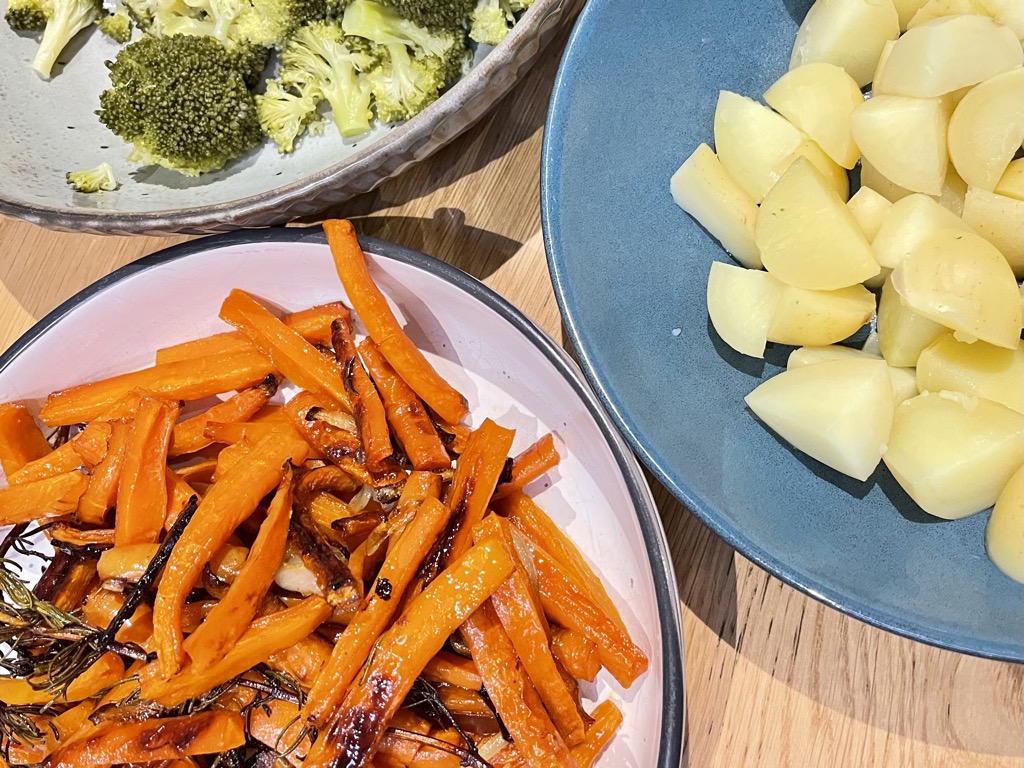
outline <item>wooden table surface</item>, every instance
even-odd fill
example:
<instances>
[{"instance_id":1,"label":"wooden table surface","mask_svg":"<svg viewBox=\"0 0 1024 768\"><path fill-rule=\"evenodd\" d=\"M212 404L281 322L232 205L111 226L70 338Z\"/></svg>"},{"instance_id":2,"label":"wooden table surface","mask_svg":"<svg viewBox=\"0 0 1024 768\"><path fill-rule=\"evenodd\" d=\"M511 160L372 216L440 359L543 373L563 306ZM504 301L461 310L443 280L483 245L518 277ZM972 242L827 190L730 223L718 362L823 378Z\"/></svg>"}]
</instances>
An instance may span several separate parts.
<instances>
[{"instance_id":1,"label":"wooden table surface","mask_svg":"<svg viewBox=\"0 0 1024 768\"><path fill-rule=\"evenodd\" d=\"M941 650L890 635L830 609L778 581L727 546L652 480L674 558L684 617L687 718L686 766L890 767L1024 766L1024 666L988 661ZM547 100L564 43L563 35L542 56L532 73L481 123L426 162L328 214L353 218L361 232L404 244L455 264L503 294L568 347L546 268L539 210L539 159ZM74 293L118 267L188 237L108 237L50 232L22 222L0 218L0 349L5 349L38 319Z\"/></svg>"}]
</instances>

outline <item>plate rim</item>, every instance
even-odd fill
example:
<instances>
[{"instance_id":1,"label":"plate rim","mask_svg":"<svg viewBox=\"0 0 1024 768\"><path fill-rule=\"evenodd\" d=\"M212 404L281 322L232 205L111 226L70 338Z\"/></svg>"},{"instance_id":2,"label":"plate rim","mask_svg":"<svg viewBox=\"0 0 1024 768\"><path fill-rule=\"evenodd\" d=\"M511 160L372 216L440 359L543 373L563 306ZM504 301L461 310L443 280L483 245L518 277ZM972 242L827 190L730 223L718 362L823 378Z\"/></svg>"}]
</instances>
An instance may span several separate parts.
<instances>
[{"instance_id":1,"label":"plate rim","mask_svg":"<svg viewBox=\"0 0 1024 768\"><path fill-rule=\"evenodd\" d=\"M564 255L557 246L560 224L557 213L558 201L553 191L556 177L560 175L561 161L557 147L563 136L561 128L567 121L568 109L562 105L570 100L570 69L578 62L593 19L613 0L589 0L577 19L564 51L553 85L542 141L540 190L542 231L549 273L565 328L584 375L606 411L633 451L664 486L693 514L731 547L769 573L795 589L844 614L875 627L924 644L977 657L1016 663L1024 662L1024 643L1018 646L991 642L971 643L969 639L930 627L901 623L895 611L880 609L844 593L784 563L715 511L712 505L684 479L677 480L648 448L635 425L601 377L588 349L581 341L580 327L570 305L568 281L562 271Z\"/></svg>"},{"instance_id":2,"label":"plate rim","mask_svg":"<svg viewBox=\"0 0 1024 768\"><path fill-rule=\"evenodd\" d=\"M371 255L403 263L435 275L475 298L507 321L536 347L571 386L596 422L623 476L636 513L652 573L662 636L660 652L663 666L662 721L658 768L678 768L681 764L686 725L685 684L682 619L678 589L666 536L651 490L638 463L570 356L549 335L513 304L473 276L441 260L410 248L378 238L359 236L361 245ZM74 309L125 279L163 264L225 247L274 243L327 245L321 226L307 228L279 227L257 230L242 230L208 236L170 246L126 264L80 290L42 318L17 339L0 356L0 372L4 371L29 347Z\"/></svg>"}]
</instances>

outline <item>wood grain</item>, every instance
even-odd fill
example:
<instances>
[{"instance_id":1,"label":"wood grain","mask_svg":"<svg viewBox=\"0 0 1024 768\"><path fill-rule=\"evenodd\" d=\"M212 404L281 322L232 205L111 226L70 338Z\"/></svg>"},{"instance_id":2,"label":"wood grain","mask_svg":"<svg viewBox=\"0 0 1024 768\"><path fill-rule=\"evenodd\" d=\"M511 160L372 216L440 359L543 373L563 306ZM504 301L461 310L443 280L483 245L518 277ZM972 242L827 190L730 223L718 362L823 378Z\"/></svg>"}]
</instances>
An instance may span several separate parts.
<instances>
[{"instance_id":1,"label":"wood grain","mask_svg":"<svg viewBox=\"0 0 1024 768\"><path fill-rule=\"evenodd\" d=\"M1024 667L963 656L893 636L843 616L777 581L730 549L652 481L669 538L684 606L688 717L687 764L691 766L800 766L921 768L1024 765ZM533 73L483 122L428 161L328 215L354 217L360 231L423 250L472 273L518 305L552 335L566 343L545 265L540 225L538 169L543 121L563 39L546 52ZM37 319L92 281L139 257L187 238L119 238L49 232L18 221L0 219L0 348L6 348Z\"/></svg>"}]
</instances>

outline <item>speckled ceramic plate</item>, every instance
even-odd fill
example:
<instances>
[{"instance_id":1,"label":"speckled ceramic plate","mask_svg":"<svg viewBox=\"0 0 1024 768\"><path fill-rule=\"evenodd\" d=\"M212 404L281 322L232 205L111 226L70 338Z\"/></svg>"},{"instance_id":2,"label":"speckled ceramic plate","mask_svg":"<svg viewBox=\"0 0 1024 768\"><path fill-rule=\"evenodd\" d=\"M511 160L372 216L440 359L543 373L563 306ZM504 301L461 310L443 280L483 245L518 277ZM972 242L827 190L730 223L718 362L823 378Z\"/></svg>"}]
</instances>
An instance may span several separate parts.
<instances>
[{"instance_id":1,"label":"speckled ceramic plate","mask_svg":"<svg viewBox=\"0 0 1024 768\"><path fill-rule=\"evenodd\" d=\"M555 32L570 0L536 0L503 42L493 49L481 47L470 72L413 120L394 128L380 127L352 142L328 127L321 136L305 136L293 154L280 155L271 141L220 170L191 179L159 167L143 167L127 162L128 146L97 121L98 96L109 84L104 61L115 58L119 46L94 28L80 34L60 60L70 62L49 82L42 81L29 67L38 44L32 36L20 36L0 23L0 161L0 212L53 228L106 233L206 232L279 224L316 213L366 191L439 149L483 116L520 79ZM94 167L104 160L111 164L124 185L114 193L88 194L75 193L65 182L66 171Z\"/></svg>"},{"instance_id":2,"label":"speckled ceramic plate","mask_svg":"<svg viewBox=\"0 0 1024 768\"><path fill-rule=\"evenodd\" d=\"M550 106L542 169L543 210L550 268L565 322L587 376L631 444L663 483L729 544L778 577L830 605L877 626L938 646L995 658L1024 661L1024 588L1002 575L985 557L984 534L988 513L951 523L922 514L882 467L864 484L839 475L781 443L744 406L743 397L783 365L788 349L775 349L767 363L745 358L724 347L708 324L705 295L710 262L729 258L705 231L673 204L668 179L698 143L711 140L715 105L719 88L757 97L786 70L795 32L810 0L647 0L590 0L567 47Z\"/></svg>"},{"instance_id":3,"label":"speckled ceramic plate","mask_svg":"<svg viewBox=\"0 0 1024 768\"><path fill-rule=\"evenodd\" d=\"M563 458L556 471L527 490L569 534L602 577L636 641L650 657L650 669L627 691L604 673L581 691L588 700L614 698L624 715L623 726L598 765L669 768L679 767L684 725L682 646L678 593L661 525L650 491L637 464L575 366L561 348L509 303L463 272L424 255L385 242L366 239L373 276L405 322L407 330L437 369L470 400L470 425L489 417L516 430L515 453L552 430ZM321 231L281 229L230 234L183 244L130 264L81 292L37 324L0 358L0 391L5 399L37 404L50 390L150 364L157 348L225 329L217 316L220 304L232 288L243 288L284 309L295 309L345 298Z\"/></svg>"}]
</instances>

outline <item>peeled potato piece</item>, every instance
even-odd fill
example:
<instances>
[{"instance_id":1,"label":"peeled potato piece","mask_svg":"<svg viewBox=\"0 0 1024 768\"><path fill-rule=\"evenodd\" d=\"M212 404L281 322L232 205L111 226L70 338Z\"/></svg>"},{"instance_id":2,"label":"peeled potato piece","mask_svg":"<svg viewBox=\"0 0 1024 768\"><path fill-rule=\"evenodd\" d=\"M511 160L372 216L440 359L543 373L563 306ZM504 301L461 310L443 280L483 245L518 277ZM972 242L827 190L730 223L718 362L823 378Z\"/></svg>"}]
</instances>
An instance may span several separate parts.
<instances>
[{"instance_id":1,"label":"peeled potato piece","mask_svg":"<svg viewBox=\"0 0 1024 768\"><path fill-rule=\"evenodd\" d=\"M711 266L707 289L707 302L710 319L717 333L731 348L743 354L763 359L770 324L782 294L782 284L766 272L747 269L715 261Z\"/></svg>"},{"instance_id":2,"label":"peeled potato piece","mask_svg":"<svg viewBox=\"0 0 1024 768\"><path fill-rule=\"evenodd\" d=\"M1021 467L1009 480L997 500L986 528L986 550L993 563L1006 575L1018 582L1024 583L1024 467Z\"/></svg>"},{"instance_id":3,"label":"peeled potato piece","mask_svg":"<svg viewBox=\"0 0 1024 768\"><path fill-rule=\"evenodd\" d=\"M866 480L875 469L885 449L893 417L894 399L888 368L883 360L850 358L831 360L788 370L762 383L745 398L747 404L758 417L794 447L838 471L860 480Z\"/></svg>"},{"instance_id":4,"label":"peeled potato piece","mask_svg":"<svg viewBox=\"0 0 1024 768\"><path fill-rule=\"evenodd\" d=\"M990 15L980 0L928 0L928 2L917 11L907 24L907 29L913 28L942 17L966 14L973 14Z\"/></svg>"},{"instance_id":5,"label":"peeled potato piece","mask_svg":"<svg viewBox=\"0 0 1024 768\"><path fill-rule=\"evenodd\" d=\"M784 285L781 297L768 330L768 341L799 346L810 345L820 346L834 343L850 337L875 315L875 300L873 294L861 285L852 286L832 291L815 291Z\"/></svg>"},{"instance_id":6,"label":"peeled potato piece","mask_svg":"<svg viewBox=\"0 0 1024 768\"><path fill-rule=\"evenodd\" d=\"M787 370L829 360L855 358L879 360L880 356L864 349L859 349L838 345L827 346L806 346L792 351L787 361ZM914 369L888 366L893 391L895 405L919 394Z\"/></svg>"},{"instance_id":7,"label":"peeled potato piece","mask_svg":"<svg viewBox=\"0 0 1024 768\"><path fill-rule=\"evenodd\" d=\"M713 152L706 144L700 144L671 178L670 189L676 203L699 222L713 236L721 242L722 246L742 264L747 267L760 268L761 262L753 234L754 225L757 215L757 206L726 172Z\"/></svg>"},{"instance_id":8,"label":"peeled potato piece","mask_svg":"<svg viewBox=\"0 0 1024 768\"><path fill-rule=\"evenodd\" d=\"M1024 67L1017 67L974 86L960 102L952 114L947 134L950 159L960 175L969 186L991 191L998 185L1009 163L1024 141Z\"/></svg>"},{"instance_id":9,"label":"peeled potato piece","mask_svg":"<svg viewBox=\"0 0 1024 768\"><path fill-rule=\"evenodd\" d=\"M916 379L918 391L956 391L994 401L1024 414L1024 349L1009 350L979 341L970 344L957 341L951 333L942 336L921 352L917 362Z\"/></svg>"},{"instance_id":10,"label":"peeled potato piece","mask_svg":"<svg viewBox=\"0 0 1024 768\"><path fill-rule=\"evenodd\" d=\"M1012 475L1024 461L1024 416L1000 404L977 397L955 392L925 392L897 406L884 462L905 491L928 513L946 519L958 519L981 511L993 504Z\"/></svg>"},{"instance_id":11,"label":"peeled potato piece","mask_svg":"<svg viewBox=\"0 0 1024 768\"><path fill-rule=\"evenodd\" d=\"M894 288L890 276L882 287L877 314L877 328L879 348L882 355L891 366L902 367L915 367L922 351L949 330L942 325L919 314L908 306Z\"/></svg>"},{"instance_id":12,"label":"peeled potato piece","mask_svg":"<svg viewBox=\"0 0 1024 768\"><path fill-rule=\"evenodd\" d=\"M777 178L772 171L786 158L793 153L805 138L802 133L785 119L771 110L749 98L727 91L720 91L714 121L715 150L725 170L755 203L760 203Z\"/></svg>"},{"instance_id":13,"label":"peeled potato piece","mask_svg":"<svg viewBox=\"0 0 1024 768\"><path fill-rule=\"evenodd\" d=\"M972 228L959 217L936 202L934 198L920 194L912 194L894 203L884 217L872 243L875 258L882 267L894 268L937 229L950 228L973 232Z\"/></svg>"},{"instance_id":14,"label":"peeled potato piece","mask_svg":"<svg viewBox=\"0 0 1024 768\"><path fill-rule=\"evenodd\" d=\"M1024 41L1024 4L1017 0L979 0L986 9L988 15L992 16L996 21L1011 29L1019 40Z\"/></svg>"},{"instance_id":15,"label":"peeled potato piece","mask_svg":"<svg viewBox=\"0 0 1024 768\"><path fill-rule=\"evenodd\" d=\"M997 346L1017 349L1021 325L1021 309L1017 284L1011 269L999 251L981 236L953 229L942 229L936 231L894 269L891 276L893 286L910 307L920 314L953 329L961 340L981 339Z\"/></svg>"},{"instance_id":16,"label":"peeled potato piece","mask_svg":"<svg viewBox=\"0 0 1024 768\"><path fill-rule=\"evenodd\" d=\"M975 15L960 15L940 18L909 30L891 48L880 78L873 85L875 92L922 98L938 97L978 83L1021 65L1024 58L1020 42L1012 30L985 16Z\"/></svg>"},{"instance_id":17,"label":"peeled potato piece","mask_svg":"<svg viewBox=\"0 0 1024 768\"><path fill-rule=\"evenodd\" d=\"M869 242L873 242L887 213L894 206L888 199L869 187L862 186L847 203L848 208L854 216Z\"/></svg>"},{"instance_id":18,"label":"peeled potato piece","mask_svg":"<svg viewBox=\"0 0 1024 768\"><path fill-rule=\"evenodd\" d=\"M772 85L764 94L765 102L807 135L835 162L846 169L852 169L861 155L850 132L849 115L855 107L863 102L863 96L856 81L842 68L826 62L815 62L792 69Z\"/></svg>"},{"instance_id":19,"label":"peeled potato piece","mask_svg":"<svg viewBox=\"0 0 1024 768\"><path fill-rule=\"evenodd\" d=\"M861 162L861 188L868 188L878 193L891 202L895 202L913 193L895 184L875 168L866 158L862 157Z\"/></svg>"},{"instance_id":20,"label":"peeled potato piece","mask_svg":"<svg viewBox=\"0 0 1024 768\"><path fill-rule=\"evenodd\" d=\"M1024 202L1003 195L991 193L980 189L970 188L964 206L964 222L968 224L979 234L995 246L1003 255L1018 279L1024 278Z\"/></svg>"},{"instance_id":21,"label":"peeled potato piece","mask_svg":"<svg viewBox=\"0 0 1024 768\"><path fill-rule=\"evenodd\" d=\"M867 161L883 175L895 184L912 191L933 195L941 194L948 163L947 142L948 108L940 98L926 99L892 95L877 95L859 106L851 113L851 126L854 139Z\"/></svg>"},{"instance_id":22,"label":"peeled potato piece","mask_svg":"<svg viewBox=\"0 0 1024 768\"><path fill-rule=\"evenodd\" d=\"M755 224L755 239L766 269L785 283L812 290L833 290L857 284L877 274L879 268L872 255L870 245L853 215L828 183L806 158L798 158L765 197Z\"/></svg>"},{"instance_id":23,"label":"peeled potato piece","mask_svg":"<svg viewBox=\"0 0 1024 768\"><path fill-rule=\"evenodd\" d=\"M1007 167L995 190L997 194L1013 198L1017 200L1024 200L1024 157L1011 162Z\"/></svg>"},{"instance_id":24,"label":"peeled potato piece","mask_svg":"<svg viewBox=\"0 0 1024 768\"><path fill-rule=\"evenodd\" d=\"M845 69L861 88L870 82L881 51L886 41L895 40L900 34L899 17L891 0L818 0L810 8L798 31L790 60L790 70L809 63L827 62Z\"/></svg>"},{"instance_id":25,"label":"peeled potato piece","mask_svg":"<svg viewBox=\"0 0 1024 768\"><path fill-rule=\"evenodd\" d=\"M804 156L821 174L844 203L849 199L849 177L847 171L834 161L813 141L806 138L794 151L777 165L772 171L772 186L781 178L796 159Z\"/></svg>"},{"instance_id":26,"label":"peeled potato piece","mask_svg":"<svg viewBox=\"0 0 1024 768\"><path fill-rule=\"evenodd\" d=\"M901 31L906 30L908 24L918 10L927 4L929 0L894 0L894 4L898 14L899 22Z\"/></svg>"}]
</instances>

